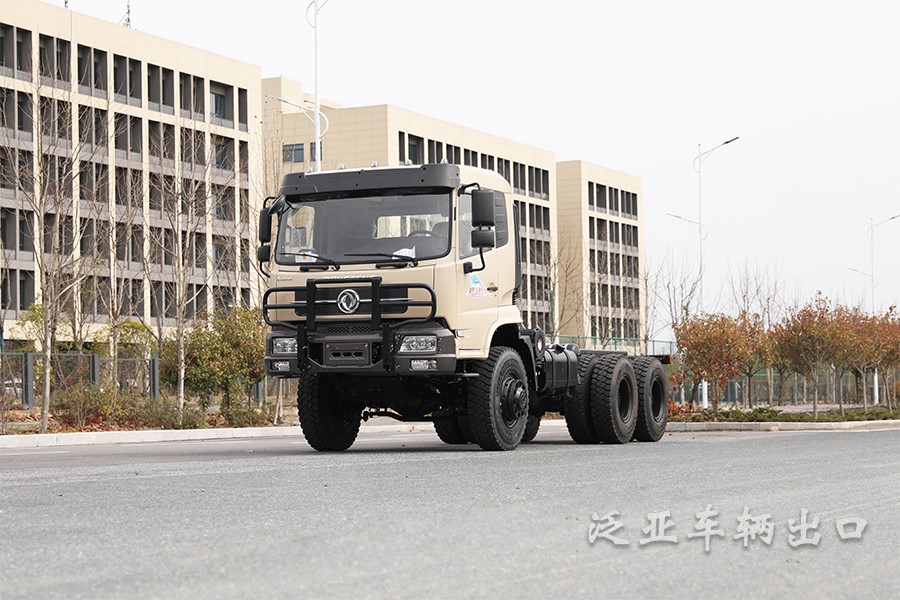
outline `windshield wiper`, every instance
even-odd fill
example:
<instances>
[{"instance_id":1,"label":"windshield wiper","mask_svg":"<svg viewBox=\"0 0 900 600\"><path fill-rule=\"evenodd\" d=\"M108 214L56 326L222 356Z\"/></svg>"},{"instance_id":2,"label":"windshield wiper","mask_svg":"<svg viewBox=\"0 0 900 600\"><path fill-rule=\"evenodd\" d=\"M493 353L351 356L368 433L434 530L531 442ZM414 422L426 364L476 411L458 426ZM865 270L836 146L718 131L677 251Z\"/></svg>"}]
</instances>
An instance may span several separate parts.
<instances>
[{"instance_id":1,"label":"windshield wiper","mask_svg":"<svg viewBox=\"0 0 900 600\"><path fill-rule=\"evenodd\" d=\"M296 263L302 272L313 270L327 270L332 267L336 270L340 270L341 266L338 262L330 258L319 255L306 253L287 253L281 252L280 255L285 256L302 256L315 259L316 263Z\"/></svg>"},{"instance_id":2,"label":"windshield wiper","mask_svg":"<svg viewBox=\"0 0 900 600\"><path fill-rule=\"evenodd\" d=\"M379 257L385 257L393 259L401 259L406 262L398 262L394 261L389 263L382 263L376 264L376 268L389 267L403 267L410 265L414 267L418 266L418 262L414 257L398 254L393 254L374 252L369 253L348 253L343 256L352 257L362 257L366 256Z\"/></svg>"}]
</instances>

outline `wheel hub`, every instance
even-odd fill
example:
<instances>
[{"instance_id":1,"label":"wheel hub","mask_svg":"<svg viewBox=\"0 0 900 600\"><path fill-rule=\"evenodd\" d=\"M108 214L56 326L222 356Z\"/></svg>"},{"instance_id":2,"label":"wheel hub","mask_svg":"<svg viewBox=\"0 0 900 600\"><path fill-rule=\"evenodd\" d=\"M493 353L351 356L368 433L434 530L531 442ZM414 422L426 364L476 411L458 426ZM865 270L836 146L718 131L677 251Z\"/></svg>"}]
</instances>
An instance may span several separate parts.
<instances>
[{"instance_id":1,"label":"wheel hub","mask_svg":"<svg viewBox=\"0 0 900 600\"><path fill-rule=\"evenodd\" d=\"M522 381L513 377L507 377L503 382L501 388L501 412L505 421L510 422L514 422L527 414L528 408L528 396L526 387Z\"/></svg>"}]
</instances>

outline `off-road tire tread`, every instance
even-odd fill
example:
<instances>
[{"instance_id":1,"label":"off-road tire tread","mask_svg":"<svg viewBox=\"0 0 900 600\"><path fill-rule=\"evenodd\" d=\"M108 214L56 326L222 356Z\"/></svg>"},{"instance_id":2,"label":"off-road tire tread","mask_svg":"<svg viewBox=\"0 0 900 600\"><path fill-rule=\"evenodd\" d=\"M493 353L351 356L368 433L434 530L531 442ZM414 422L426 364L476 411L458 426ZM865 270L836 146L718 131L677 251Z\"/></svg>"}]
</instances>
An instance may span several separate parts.
<instances>
[{"instance_id":1,"label":"off-road tire tread","mask_svg":"<svg viewBox=\"0 0 900 600\"><path fill-rule=\"evenodd\" d=\"M359 431L361 420L357 420L354 425L343 431L339 431L327 411L326 402L335 400L324 399L320 397L320 387L322 383L314 373L306 372L299 377L297 403L300 425L305 438L311 447L318 451L342 451L347 449L354 443Z\"/></svg>"},{"instance_id":2,"label":"off-road tire tread","mask_svg":"<svg viewBox=\"0 0 900 600\"><path fill-rule=\"evenodd\" d=\"M500 439L494 427L491 397L493 375L502 356L508 352L512 353L521 361L516 351L508 347L499 346L491 348L488 358L483 360L472 361L470 370L479 376L468 380L468 421L472 441L485 450L496 451L516 449L520 442L509 444Z\"/></svg>"},{"instance_id":3,"label":"off-road tire tread","mask_svg":"<svg viewBox=\"0 0 900 600\"><path fill-rule=\"evenodd\" d=\"M591 375L599 359L599 355L591 353L586 353L579 356L577 367L577 383L574 393L574 398L571 393L566 395L563 402L563 409L567 428L573 441L579 444L598 444L600 440L593 423L593 418L591 412L591 397L590 393L591 381Z\"/></svg>"},{"instance_id":4,"label":"off-road tire tread","mask_svg":"<svg viewBox=\"0 0 900 600\"><path fill-rule=\"evenodd\" d=\"M540 415L529 415L523 435L521 443L527 443L532 441L537 434L540 428L542 416Z\"/></svg>"},{"instance_id":5,"label":"off-road tire tread","mask_svg":"<svg viewBox=\"0 0 900 600\"><path fill-rule=\"evenodd\" d=\"M441 441L447 444L455 445L466 444L470 442L463 429L461 420L467 417L463 416L434 422L435 431Z\"/></svg>"},{"instance_id":6,"label":"off-road tire tread","mask_svg":"<svg viewBox=\"0 0 900 600\"><path fill-rule=\"evenodd\" d=\"M638 411L637 422L634 435L635 440L643 442L656 442L664 435L666 427L666 418L663 422L662 431L651 431L650 423L653 419L653 415L648 415L644 400L649 391L646 386L652 385L653 372L658 367L662 369L658 359L651 357L639 357L632 362L638 387ZM668 402L664 393L663 403ZM667 405L662 409L667 412Z\"/></svg>"},{"instance_id":7,"label":"off-road tire tread","mask_svg":"<svg viewBox=\"0 0 900 600\"><path fill-rule=\"evenodd\" d=\"M618 363L622 359L622 355L612 354L602 356L597 366L592 373L591 390L592 397L591 407L594 425L601 441L606 444L624 444L631 440L633 433L633 429L625 435L621 435L616 431L615 420L619 418L618 407L617 386L614 397L613 392L612 378Z\"/></svg>"}]
</instances>

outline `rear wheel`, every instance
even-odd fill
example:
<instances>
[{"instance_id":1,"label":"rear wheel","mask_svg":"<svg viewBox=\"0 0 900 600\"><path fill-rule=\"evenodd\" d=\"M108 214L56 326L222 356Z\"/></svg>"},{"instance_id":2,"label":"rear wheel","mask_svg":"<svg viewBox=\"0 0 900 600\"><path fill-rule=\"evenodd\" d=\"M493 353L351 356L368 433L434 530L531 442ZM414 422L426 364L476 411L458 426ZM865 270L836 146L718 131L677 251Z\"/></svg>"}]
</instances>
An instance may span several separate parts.
<instances>
[{"instance_id":1,"label":"rear wheel","mask_svg":"<svg viewBox=\"0 0 900 600\"><path fill-rule=\"evenodd\" d=\"M468 420L472 440L485 450L514 450L522 440L528 417L529 398L526 373L523 362L516 351L507 347L496 347L491 349L490 356L486 360L472 361L471 370L478 374L477 378L470 379L468 383Z\"/></svg>"},{"instance_id":2,"label":"rear wheel","mask_svg":"<svg viewBox=\"0 0 900 600\"><path fill-rule=\"evenodd\" d=\"M600 360L600 355L583 353L578 358L577 386L564 397L563 406L567 428L573 441L580 444L598 444L601 440L594 427L591 406L591 385L592 374Z\"/></svg>"},{"instance_id":3,"label":"rear wheel","mask_svg":"<svg viewBox=\"0 0 900 600\"><path fill-rule=\"evenodd\" d=\"M434 423L435 430L439 438L446 444L466 444L472 441L468 431L467 415L460 416L454 416L448 419L436 421Z\"/></svg>"},{"instance_id":4,"label":"rear wheel","mask_svg":"<svg viewBox=\"0 0 900 600\"><path fill-rule=\"evenodd\" d=\"M634 360L633 364L637 384L638 406L638 413L634 437L637 441L654 442L662 438L666 430L668 408L667 401L667 381L664 369L658 359L651 357L641 357Z\"/></svg>"},{"instance_id":5,"label":"rear wheel","mask_svg":"<svg viewBox=\"0 0 900 600\"><path fill-rule=\"evenodd\" d=\"M634 370L629 360L623 356L610 354L602 356L593 372L591 382L591 406L594 425L601 441L605 443L620 444L630 441L633 437L637 420L637 387Z\"/></svg>"},{"instance_id":6,"label":"rear wheel","mask_svg":"<svg viewBox=\"0 0 900 600\"><path fill-rule=\"evenodd\" d=\"M358 434L361 422L361 409L347 405L339 400L328 376L306 372L300 377L298 388L298 415L302 431L309 445L319 451L344 451L352 445Z\"/></svg>"}]
</instances>

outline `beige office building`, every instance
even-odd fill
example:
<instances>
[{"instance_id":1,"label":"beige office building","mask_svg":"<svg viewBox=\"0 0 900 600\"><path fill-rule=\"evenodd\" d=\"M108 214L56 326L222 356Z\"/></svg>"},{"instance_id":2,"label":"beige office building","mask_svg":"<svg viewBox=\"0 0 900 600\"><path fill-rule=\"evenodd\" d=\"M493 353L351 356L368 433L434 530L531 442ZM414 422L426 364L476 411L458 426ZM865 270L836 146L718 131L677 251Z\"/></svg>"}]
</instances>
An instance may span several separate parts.
<instances>
[{"instance_id":1,"label":"beige office building","mask_svg":"<svg viewBox=\"0 0 900 600\"><path fill-rule=\"evenodd\" d=\"M640 178L580 161L557 162L554 152L519 143L389 105L346 108L331 102L321 103L329 124L322 143L322 170L442 162L479 166L499 172L511 185L518 214L520 254L525 277L519 297L525 323L595 348L619 346L614 338L639 338L645 299L640 285L642 190ZM279 77L263 80L266 137L269 141L265 162L271 177L270 189L273 194L283 173L315 169L314 127L308 111L301 110L295 104L311 105L312 97L297 83Z\"/></svg>"},{"instance_id":2,"label":"beige office building","mask_svg":"<svg viewBox=\"0 0 900 600\"><path fill-rule=\"evenodd\" d=\"M0 209L3 256L1 319L10 338L17 315L42 298L39 259L51 251L66 255L80 270L79 292L73 300L95 328L111 319L109 299L120 296L119 318L132 317L165 327L182 308L189 314L258 301L253 224L262 198L277 193L283 173L315 168L314 126L309 114L313 99L299 83L282 78L261 79L260 68L32 0L0 4ZM519 301L526 324L600 348L609 338L639 337L645 302L639 281L642 247L642 192L639 178L579 161L557 162L556 153L392 106L344 107L332 101L321 102L329 126L323 138L322 168L329 169L447 162L488 168L504 176L513 190L524 276ZM50 205L26 179L36 172L55 173Z\"/></svg>"},{"instance_id":3,"label":"beige office building","mask_svg":"<svg viewBox=\"0 0 900 600\"><path fill-rule=\"evenodd\" d=\"M252 116L261 115L260 68L57 7L30 0L0 3L0 207L3 256L2 316L7 338L17 337L13 324L24 309L43 300L39 248L65 255L55 263L81 281L71 300L93 328L113 318L138 318L153 326L166 326L182 307L190 313L252 302L251 252L255 255L249 224L260 198L250 181L259 178L259 123Z\"/></svg>"}]
</instances>

